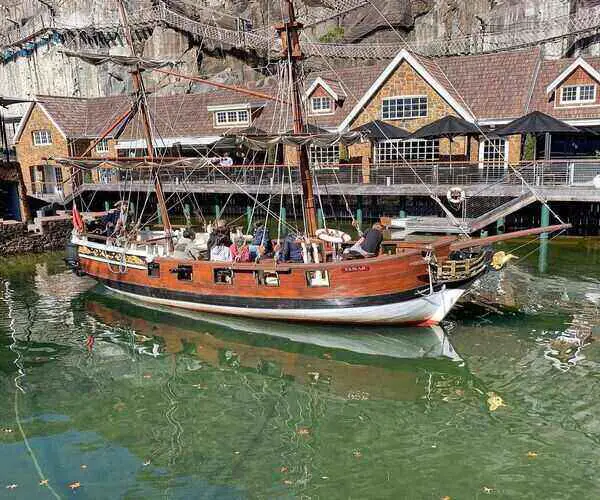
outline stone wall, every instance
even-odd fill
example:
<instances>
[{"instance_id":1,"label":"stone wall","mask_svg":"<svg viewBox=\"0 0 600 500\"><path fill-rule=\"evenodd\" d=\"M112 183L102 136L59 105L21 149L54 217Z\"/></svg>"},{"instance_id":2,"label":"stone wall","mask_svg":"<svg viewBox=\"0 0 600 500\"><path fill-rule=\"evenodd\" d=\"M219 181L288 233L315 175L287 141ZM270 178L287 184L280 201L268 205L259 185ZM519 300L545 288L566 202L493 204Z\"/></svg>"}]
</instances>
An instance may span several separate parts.
<instances>
[{"instance_id":1,"label":"stone wall","mask_svg":"<svg viewBox=\"0 0 600 500\"><path fill-rule=\"evenodd\" d=\"M55 220L42 223L43 233L32 233L28 231L26 223L0 223L0 256L4 256L25 253L38 253L53 250L59 250L64 248L72 229L72 224L70 218Z\"/></svg>"}]
</instances>

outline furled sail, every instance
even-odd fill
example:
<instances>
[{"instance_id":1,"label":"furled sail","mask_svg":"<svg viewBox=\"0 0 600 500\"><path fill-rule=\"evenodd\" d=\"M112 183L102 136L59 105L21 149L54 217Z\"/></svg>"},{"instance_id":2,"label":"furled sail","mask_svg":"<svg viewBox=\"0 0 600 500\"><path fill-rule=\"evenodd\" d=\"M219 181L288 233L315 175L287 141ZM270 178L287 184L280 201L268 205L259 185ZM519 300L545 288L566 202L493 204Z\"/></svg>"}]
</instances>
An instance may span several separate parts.
<instances>
[{"instance_id":1,"label":"furled sail","mask_svg":"<svg viewBox=\"0 0 600 500\"><path fill-rule=\"evenodd\" d=\"M77 57L92 65L100 65L106 63L112 63L124 66L136 67L142 69L150 70L175 65L175 61L150 59L146 59L135 56L114 55L72 51L63 49L59 51L69 57Z\"/></svg>"}]
</instances>

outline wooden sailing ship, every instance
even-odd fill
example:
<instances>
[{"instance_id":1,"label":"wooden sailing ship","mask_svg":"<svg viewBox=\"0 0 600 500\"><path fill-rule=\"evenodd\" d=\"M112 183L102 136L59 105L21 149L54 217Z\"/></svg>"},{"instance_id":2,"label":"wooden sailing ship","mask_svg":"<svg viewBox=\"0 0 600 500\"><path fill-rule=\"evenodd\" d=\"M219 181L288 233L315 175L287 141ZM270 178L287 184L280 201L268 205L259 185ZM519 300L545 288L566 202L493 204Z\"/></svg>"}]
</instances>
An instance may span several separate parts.
<instances>
[{"instance_id":1,"label":"wooden sailing ship","mask_svg":"<svg viewBox=\"0 0 600 500\"><path fill-rule=\"evenodd\" d=\"M111 290L149 303L173 306L191 310L257 318L330 323L428 325L439 324L473 282L486 272L491 255L487 246L495 240L552 231L566 227L561 225L484 239L462 239L456 236L439 236L432 240L386 242L391 252L360 260L340 260L339 245L349 237L337 231L334 239L318 231L313 181L306 142L301 142L297 147L303 206L304 238L306 249L304 263L284 263L274 259L263 259L259 262L220 262L179 257L173 252L177 235L173 232L159 175L152 175L163 229L141 238L135 231L126 238L103 238L86 232L81 221L77 219L71 242L73 252L69 260L79 273L93 277ZM292 0L286 0L287 17L276 29L280 36L284 59L292 85L289 103L293 119L293 133L300 136L305 130L297 66L302 56L299 40L300 23L296 21ZM153 172L160 168L160 160L156 157L150 115L147 108L141 60L134 60L133 81L137 99L131 110L106 130L101 140L134 112L141 117L147 148L147 157L143 159ZM127 38L133 53L133 43L124 7L120 2L120 11Z\"/></svg>"}]
</instances>

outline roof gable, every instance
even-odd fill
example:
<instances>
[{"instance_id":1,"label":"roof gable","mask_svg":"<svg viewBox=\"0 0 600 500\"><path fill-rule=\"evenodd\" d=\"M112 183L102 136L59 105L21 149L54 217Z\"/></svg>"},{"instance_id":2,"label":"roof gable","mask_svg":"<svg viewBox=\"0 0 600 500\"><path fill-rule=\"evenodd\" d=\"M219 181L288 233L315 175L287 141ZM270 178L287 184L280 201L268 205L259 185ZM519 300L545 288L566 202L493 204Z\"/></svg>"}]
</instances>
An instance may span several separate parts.
<instances>
[{"instance_id":1,"label":"roof gable","mask_svg":"<svg viewBox=\"0 0 600 500\"><path fill-rule=\"evenodd\" d=\"M333 80L325 79L320 76L314 80L305 92L304 97L306 100L313 94L315 90L319 87L323 88L335 101L340 101L346 99L346 94L340 82Z\"/></svg>"},{"instance_id":2,"label":"roof gable","mask_svg":"<svg viewBox=\"0 0 600 500\"><path fill-rule=\"evenodd\" d=\"M339 126L339 130L342 131L349 127L350 123L354 120L376 93L403 61L409 64L444 100L463 118L468 121L473 122L474 118L470 112L463 106L458 101L431 73L430 71L409 52L405 49L402 49L381 73L375 81L350 112Z\"/></svg>"},{"instance_id":3,"label":"roof gable","mask_svg":"<svg viewBox=\"0 0 600 500\"><path fill-rule=\"evenodd\" d=\"M593 79L600 83L600 73L589 63L581 57L579 57L574 61L557 76L546 88L546 93L549 94L552 92L578 68L580 68L586 72Z\"/></svg>"},{"instance_id":4,"label":"roof gable","mask_svg":"<svg viewBox=\"0 0 600 500\"><path fill-rule=\"evenodd\" d=\"M19 142L26 126L36 106L39 108L46 117L59 132L64 138L67 138L65 132L56 121L54 118L43 105L41 102L33 101L29 106L25 114L20 121L13 140L16 144Z\"/></svg>"}]
</instances>

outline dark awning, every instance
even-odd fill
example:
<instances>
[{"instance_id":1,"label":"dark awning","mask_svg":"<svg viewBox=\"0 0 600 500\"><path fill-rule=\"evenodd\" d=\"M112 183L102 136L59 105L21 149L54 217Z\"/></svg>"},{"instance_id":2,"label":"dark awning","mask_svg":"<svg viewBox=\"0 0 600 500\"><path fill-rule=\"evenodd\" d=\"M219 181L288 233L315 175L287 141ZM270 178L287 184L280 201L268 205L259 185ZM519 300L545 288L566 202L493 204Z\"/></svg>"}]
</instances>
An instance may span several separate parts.
<instances>
[{"instance_id":1,"label":"dark awning","mask_svg":"<svg viewBox=\"0 0 600 500\"><path fill-rule=\"evenodd\" d=\"M477 135L481 133L481 132L478 126L459 117L448 115L429 124L422 127L412 134L411 138L429 139L447 137L445 138L450 138L458 136Z\"/></svg>"},{"instance_id":2,"label":"dark awning","mask_svg":"<svg viewBox=\"0 0 600 500\"><path fill-rule=\"evenodd\" d=\"M400 128L379 120L374 120L353 129L353 132L358 132L371 139L379 140L392 139L404 139L410 136L410 133L404 129Z\"/></svg>"},{"instance_id":3,"label":"dark awning","mask_svg":"<svg viewBox=\"0 0 600 500\"><path fill-rule=\"evenodd\" d=\"M495 131L495 135L504 136L522 134L565 133L579 133L578 129L562 121L539 111L535 111L516 119Z\"/></svg>"}]
</instances>

